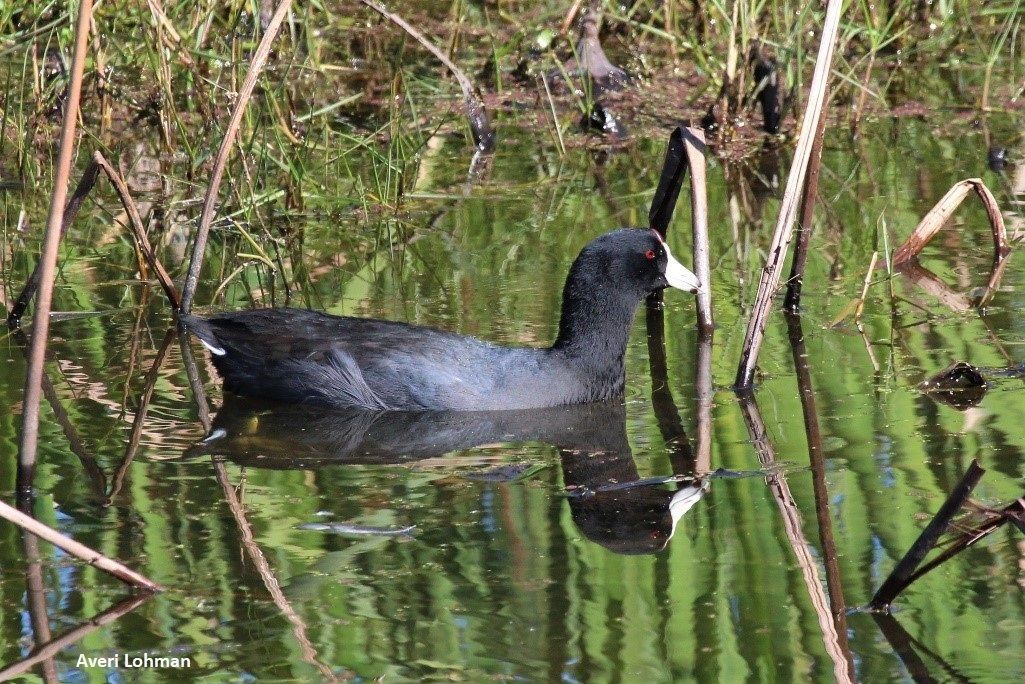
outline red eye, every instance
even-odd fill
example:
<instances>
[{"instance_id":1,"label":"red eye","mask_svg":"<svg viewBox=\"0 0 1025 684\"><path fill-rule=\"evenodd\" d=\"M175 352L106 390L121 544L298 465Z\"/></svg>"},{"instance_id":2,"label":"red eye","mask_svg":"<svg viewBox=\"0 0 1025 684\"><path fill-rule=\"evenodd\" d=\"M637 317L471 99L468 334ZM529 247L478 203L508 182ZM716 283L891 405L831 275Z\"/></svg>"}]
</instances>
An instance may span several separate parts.
<instances>
[{"instance_id":1,"label":"red eye","mask_svg":"<svg viewBox=\"0 0 1025 684\"><path fill-rule=\"evenodd\" d=\"M649 260L651 260L655 259L656 255L654 251L653 250L649 250L645 253L645 257Z\"/></svg>"}]
</instances>

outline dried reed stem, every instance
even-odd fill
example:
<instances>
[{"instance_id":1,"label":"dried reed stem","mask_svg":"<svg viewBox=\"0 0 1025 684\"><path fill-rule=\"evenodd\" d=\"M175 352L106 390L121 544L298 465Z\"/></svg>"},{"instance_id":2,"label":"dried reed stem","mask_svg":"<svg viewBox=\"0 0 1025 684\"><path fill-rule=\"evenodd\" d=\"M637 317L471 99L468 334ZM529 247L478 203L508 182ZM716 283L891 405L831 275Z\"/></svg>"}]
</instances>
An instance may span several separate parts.
<instances>
[{"instance_id":1,"label":"dried reed stem","mask_svg":"<svg viewBox=\"0 0 1025 684\"><path fill-rule=\"evenodd\" d=\"M56 531L6 503L0 501L0 516L16 525L57 546L72 555L99 569L104 571L129 584L150 592L162 591L162 587L122 564Z\"/></svg>"},{"instance_id":2,"label":"dried reed stem","mask_svg":"<svg viewBox=\"0 0 1025 684\"><path fill-rule=\"evenodd\" d=\"M181 299L175 286L169 275L156 255L147 235L137 207L131 196L127 185L119 173L105 158L100 151L95 151L94 156L94 161L106 174L115 188L129 219L128 226L132 233L137 246L146 262L154 272L159 283L174 310L178 310L181 305Z\"/></svg>"},{"instance_id":3,"label":"dried reed stem","mask_svg":"<svg viewBox=\"0 0 1025 684\"><path fill-rule=\"evenodd\" d=\"M12 680L16 677L29 671L39 663L53 658L69 646L82 639L89 634L107 625L136 608L151 598L152 594L142 594L127 598L114 606L96 615L86 622L31 650L28 656L0 671L0 683Z\"/></svg>"},{"instance_id":4,"label":"dried reed stem","mask_svg":"<svg viewBox=\"0 0 1025 684\"><path fill-rule=\"evenodd\" d=\"M39 289L30 346L28 365L23 397L23 412L19 447L18 490L22 495L31 491L37 453L42 374L47 341L61 226L67 193L74 146L92 6L92 0L81 0L75 34L75 45L71 68L71 77L63 120L58 157L55 166L54 186L39 265Z\"/></svg>"},{"instance_id":5,"label":"dried reed stem","mask_svg":"<svg viewBox=\"0 0 1025 684\"><path fill-rule=\"evenodd\" d=\"M199 278L209 233L216 209L219 186L247 105L269 55L273 41L278 33L291 4L291 0L282 0L271 19L251 61L250 66L238 96L224 137L216 157L207 191L184 286L179 311L186 314L191 310Z\"/></svg>"},{"instance_id":6,"label":"dried reed stem","mask_svg":"<svg viewBox=\"0 0 1025 684\"><path fill-rule=\"evenodd\" d=\"M1004 259L1010 251L1003 217L996 199L980 178L971 178L956 183L923 218L904 244L895 250L892 257L893 267L898 268L917 256L947 222L954 212L973 190L980 199L986 210L993 236L995 265Z\"/></svg>"},{"instance_id":7,"label":"dried reed stem","mask_svg":"<svg viewBox=\"0 0 1025 684\"><path fill-rule=\"evenodd\" d=\"M714 328L711 298L710 271L710 256L708 230L708 208L706 184L705 151L705 142L704 133L701 129L689 127L684 130L683 142L690 173L693 244L693 267L701 287L696 296L698 328L703 335L711 334Z\"/></svg>"},{"instance_id":8,"label":"dried reed stem","mask_svg":"<svg viewBox=\"0 0 1025 684\"><path fill-rule=\"evenodd\" d=\"M737 391L749 391L752 386L757 357L764 337L764 329L780 279L782 268L793 233L799 202L809 165L814 138L825 103L825 98L842 7L842 0L829 0L826 13L814 74L799 138L766 265L763 270L752 314L749 320L735 383Z\"/></svg>"}]
</instances>

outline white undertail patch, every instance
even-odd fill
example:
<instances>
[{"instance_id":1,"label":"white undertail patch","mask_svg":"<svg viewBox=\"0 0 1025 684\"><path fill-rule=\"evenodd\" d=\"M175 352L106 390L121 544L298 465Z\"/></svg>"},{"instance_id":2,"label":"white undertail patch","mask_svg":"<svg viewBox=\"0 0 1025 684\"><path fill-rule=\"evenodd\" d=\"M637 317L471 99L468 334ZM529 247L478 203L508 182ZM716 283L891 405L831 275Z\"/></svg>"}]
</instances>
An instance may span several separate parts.
<instances>
[{"instance_id":1,"label":"white undertail patch","mask_svg":"<svg viewBox=\"0 0 1025 684\"><path fill-rule=\"evenodd\" d=\"M200 339L200 341L204 347L205 347L213 354L217 356L223 356L226 354L226 350L220 347L215 346L207 342L206 340Z\"/></svg>"}]
</instances>

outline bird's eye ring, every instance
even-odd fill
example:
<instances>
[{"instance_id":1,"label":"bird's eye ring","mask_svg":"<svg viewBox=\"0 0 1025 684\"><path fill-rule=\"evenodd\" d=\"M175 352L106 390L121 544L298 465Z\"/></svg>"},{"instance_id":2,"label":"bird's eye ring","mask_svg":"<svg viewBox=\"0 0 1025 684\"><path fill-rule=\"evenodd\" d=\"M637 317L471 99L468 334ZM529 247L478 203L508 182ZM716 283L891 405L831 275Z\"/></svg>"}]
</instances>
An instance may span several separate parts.
<instances>
[{"instance_id":1,"label":"bird's eye ring","mask_svg":"<svg viewBox=\"0 0 1025 684\"><path fill-rule=\"evenodd\" d=\"M645 253L645 257L649 260L653 260L654 259L656 255L654 251L653 250L649 250Z\"/></svg>"}]
</instances>

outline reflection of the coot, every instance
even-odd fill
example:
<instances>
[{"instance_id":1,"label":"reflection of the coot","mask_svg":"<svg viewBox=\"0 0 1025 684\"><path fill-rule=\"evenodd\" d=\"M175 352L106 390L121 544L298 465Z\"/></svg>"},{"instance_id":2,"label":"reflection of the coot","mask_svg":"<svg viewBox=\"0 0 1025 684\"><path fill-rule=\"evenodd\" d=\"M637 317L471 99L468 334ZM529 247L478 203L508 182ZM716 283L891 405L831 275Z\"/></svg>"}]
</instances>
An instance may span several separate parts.
<instances>
[{"instance_id":1,"label":"reflection of the coot","mask_svg":"<svg viewBox=\"0 0 1025 684\"><path fill-rule=\"evenodd\" d=\"M683 515L707 492L707 480L674 477L675 483L641 481L626 436L623 404L599 403L534 410L482 412L376 412L331 410L306 406L272 404L229 396L214 420L210 435L191 451L222 456L247 467L286 469L307 469L333 465L377 465L410 463L453 452L494 443L544 442L559 448L572 516L580 531L588 538L618 553L650 553L663 550Z\"/></svg>"}]
</instances>

